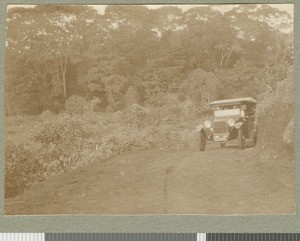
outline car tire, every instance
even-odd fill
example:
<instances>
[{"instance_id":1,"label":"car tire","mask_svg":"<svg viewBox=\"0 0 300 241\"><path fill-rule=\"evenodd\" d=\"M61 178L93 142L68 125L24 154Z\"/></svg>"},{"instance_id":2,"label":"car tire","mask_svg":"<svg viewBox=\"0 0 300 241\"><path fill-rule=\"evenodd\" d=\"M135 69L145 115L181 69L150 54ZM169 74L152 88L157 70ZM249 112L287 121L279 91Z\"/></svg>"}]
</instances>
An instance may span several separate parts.
<instances>
[{"instance_id":1,"label":"car tire","mask_svg":"<svg viewBox=\"0 0 300 241\"><path fill-rule=\"evenodd\" d=\"M200 131L199 142L199 149L200 151L204 151L206 146L206 139L203 133L201 132Z\"/></svg>"},{"instance_id":2,"label":"car tire","mask_svg":"<svg viewBox=\"0 0 300 241\"><path fill-rule=\"evenodd\" d=\"M245 147L245 140L243 134L243 129L242 128L238 130L238 134L239 146L242 151Z\"/></svg>"},{"instance_id":3,"label":"car tire","mask_svg":"<svg viewBox=\"0 0 300 241\"><path fill-rule=\"evenodd\" d=\"M226 143L220 143L220 147L223 148L225 147Z\"/></svg>"}]
</instances>

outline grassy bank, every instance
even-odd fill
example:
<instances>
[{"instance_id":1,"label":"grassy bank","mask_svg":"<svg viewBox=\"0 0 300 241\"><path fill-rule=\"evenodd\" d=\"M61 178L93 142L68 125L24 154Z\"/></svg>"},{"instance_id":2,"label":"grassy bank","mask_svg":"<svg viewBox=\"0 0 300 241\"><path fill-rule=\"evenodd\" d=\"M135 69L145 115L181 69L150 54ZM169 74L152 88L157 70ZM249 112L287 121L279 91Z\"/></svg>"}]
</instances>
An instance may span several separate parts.
<instances>
[{"instance_id":1,"label":"grassy bank","mask_svg":"<svg viewBox=\"0 0 300 241\"><path fill-rule=\"evenodd\" d=\"M155 148L167 148L171 149L190 148L197 148L197 134L194 127L200 122L196 119L187 121L181 118L175 118L172 120L164 118L169 114L162 115L161 110L150 110L139 106L135 106L123 112L109 113L98 113L90 112L82 114L62 114L56 115L50 112L45 112L41 115L37 116L18 116L6 117L5 122L5 166L6 170L5 181L5 196L9 197L22 194L26 188L39 183L54 175L72 170L84 165L88 165L95 161L104 161L112 155L134 150L143 150Z\"/></svg>"}]
</instances>

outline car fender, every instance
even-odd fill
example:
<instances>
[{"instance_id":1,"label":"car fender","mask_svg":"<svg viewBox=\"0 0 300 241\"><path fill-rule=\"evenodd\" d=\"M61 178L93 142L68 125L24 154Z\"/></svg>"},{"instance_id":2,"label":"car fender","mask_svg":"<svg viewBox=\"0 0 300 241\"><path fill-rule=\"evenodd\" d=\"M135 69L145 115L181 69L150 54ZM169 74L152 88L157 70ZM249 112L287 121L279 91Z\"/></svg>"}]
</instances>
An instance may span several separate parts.
<instances>
[{"instance_id":1,"label":"car fender","mask_svg":"<svg viewBox=\"0 0 300 241\"><path fill-rule=\"evenodd\" d=\"M206 128L205 129L204 125L200 125L196 127L196 131L200 133L201 132L207 140L208 138L208 134Z\"/></svg>"},{"instance_id":2,"label":"car fender","mask_svg":"<svg viewBox=\"0 0 300 241\"><path fill-rule=\"evenodd\" d=\"M236 123L235 123L234 127L237 129L239 129L243 126L244 122L238 122Z\"/></svg>"},{"instance_id":3,"label":"car fender","mask_svg":"<svg viewBox=\"0 0 300 241\"><path fill-rule=\"evenodd\" d=\"M204 129L204 125L199 125L196 127L196 131L200 132Z\"/></svg>"}]
</instances>

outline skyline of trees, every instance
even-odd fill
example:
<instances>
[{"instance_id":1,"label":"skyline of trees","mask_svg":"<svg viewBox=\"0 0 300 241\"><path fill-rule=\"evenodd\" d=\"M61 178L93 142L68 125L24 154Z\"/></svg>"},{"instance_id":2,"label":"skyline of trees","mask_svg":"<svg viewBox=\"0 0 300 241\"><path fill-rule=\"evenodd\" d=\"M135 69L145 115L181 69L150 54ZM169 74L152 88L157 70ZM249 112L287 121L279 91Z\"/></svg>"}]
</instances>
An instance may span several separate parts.
<instances>
[{"instance_id":1,"label":"skyline of trees","mask_svg":"<svg viewBox=\"0 0 300 241\"><path fill-rule=\"evenodd\" d=\"M257 98L268 89L272 89L278 82L286 77L288 67L293 65L293 32L285 32L284 29L292 28L293 20L289 14L267 5L238 5L223 14L209 6L192 8L185 11L175 6L166 6L156 9L150 9L142 5L108 5L103 15L99 14L95 8L87 6L51 5L38 5L32 8L12 8L8 10L7 19L6 76L5 86L6 114L37 114L49 109L54 112L63 111L66 100L72 96L81 96L90 101L96 96L99 100L98 111L114 111L121 110L132 104L154 107L166 105L168 101L168 96L173 95L176 100L182 102L190 102L199 109L213 99L230 98L241 96L251 96Z\"/></svg>"}]
</instances>

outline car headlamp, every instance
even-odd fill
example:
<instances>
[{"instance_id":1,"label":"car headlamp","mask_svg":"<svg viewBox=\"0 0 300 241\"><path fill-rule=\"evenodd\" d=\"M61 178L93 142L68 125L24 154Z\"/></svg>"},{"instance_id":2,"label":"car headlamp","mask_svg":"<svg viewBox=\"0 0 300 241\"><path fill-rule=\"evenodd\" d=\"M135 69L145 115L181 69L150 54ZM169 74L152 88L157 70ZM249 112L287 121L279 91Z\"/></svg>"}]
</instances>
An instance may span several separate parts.
<instances>
[{"instance_id":1,"label":"car headlamp","mask_svg":"<svg viewBox=\"0 0 300 241\"><path fill-rule=\"evenodd\" d=\"M205 129L206 128L210 128L211 126L211 122L207 120L207 121L204 122Z\"/></svg>"},{"instance_id":2,"label":"car headlamp","mask_svg":"<svg viewBox=\"0 0 300 241\"><path fill-rule=\"evenodd\" d=\"M235 122L233 119L229 119L227 122L230 127L234 126Z\"/></svg>"},{"instance_id":3,"label":"car headlamp","mask_svg":"<svg viewBox=\"0 0 300 241\"><path fill-rule=\"evenodd\" d=\"M245 113L244 110L241 110L240 112L240 116L243 117L245 117Z\"/></svg>"}]
</instances>

